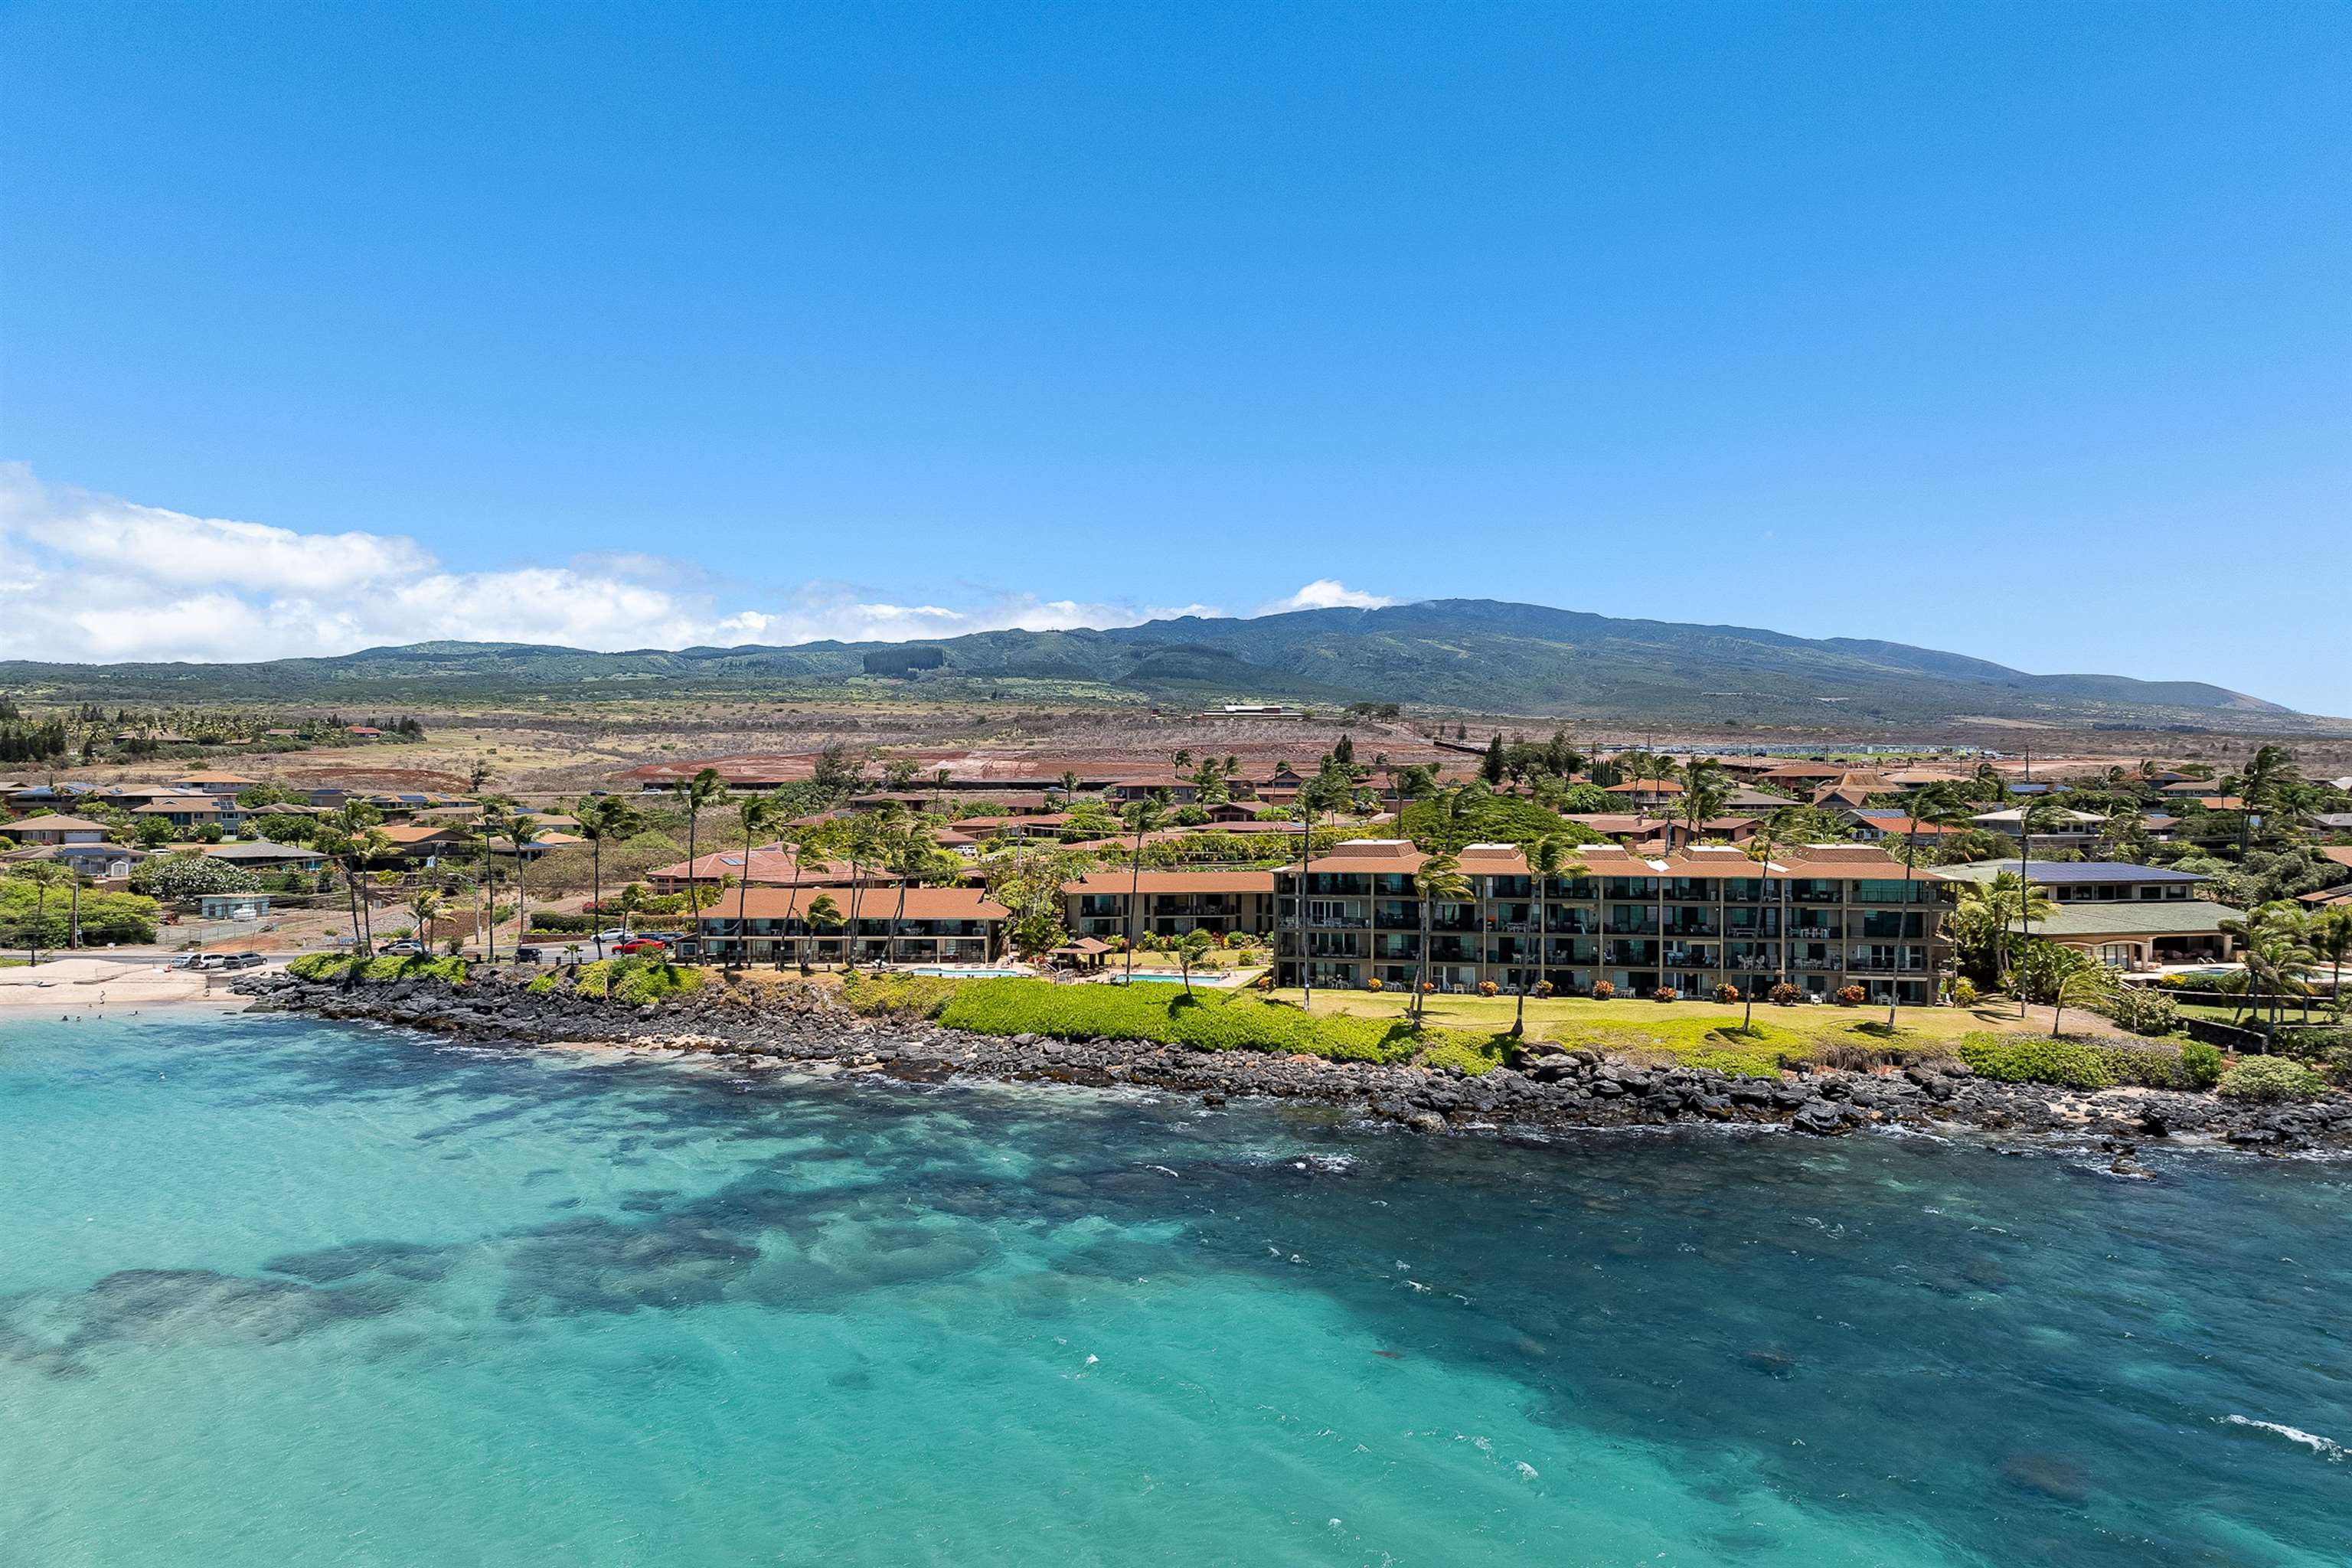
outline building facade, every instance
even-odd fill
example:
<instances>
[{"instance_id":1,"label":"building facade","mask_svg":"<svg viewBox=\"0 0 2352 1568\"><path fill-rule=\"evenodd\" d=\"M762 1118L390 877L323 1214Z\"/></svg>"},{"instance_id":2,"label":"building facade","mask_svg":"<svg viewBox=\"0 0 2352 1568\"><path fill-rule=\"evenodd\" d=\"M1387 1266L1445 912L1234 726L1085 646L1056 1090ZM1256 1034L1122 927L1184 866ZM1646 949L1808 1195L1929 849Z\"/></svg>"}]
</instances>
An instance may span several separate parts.
<instances>
[{"instance_id":1,"label":"building facade","mask_svg":"<svg viewBox=\"0 0 2352 1568\"><path fill-rule=\"evenodd\" d=\"M1419 977L1444 991L1474 990L1487 981L1507 994L1548 982L1559 994L1586 994L1605 980L1619 995L1644 996L1662 986L1705 997L1725 984L1760 998L1783 980L1817 997L1858 984L1874 1002L1932 1003L1947 956L1942 886L1931 871L1910 876L1885 852L1853 845L1806 847L1765 865L1731 847L1698 847L1651 860L1613 847L1585 847L1573 871L1539 880L1516 846L1470 846L1457 858L1471 897L1437 902L1430 911L1427 968ZM1276 871L1277 984L1358 988L1377 978L1384 986L1411 988L1421 959L1420 851L1402 841L1350 841L1306 866Z\"/></svg>"},{"instance_id":2,"label":"building facade","mask_svg":"<svg viewBox=\"0 0 2352 1568\"><path fill-rule=\"evenodd\" d=\"M1221 937L1236 934L1265 935L1272 930L1276 875L1270 870L1143 871L1138 878L1109 869L1064 885L1066 927L1076 936L1109 940L1140 933L1171 938L1201 928ZM1141 908L1130 925L1130 902L1139 900Z\"/></svg>"}]
</instances>

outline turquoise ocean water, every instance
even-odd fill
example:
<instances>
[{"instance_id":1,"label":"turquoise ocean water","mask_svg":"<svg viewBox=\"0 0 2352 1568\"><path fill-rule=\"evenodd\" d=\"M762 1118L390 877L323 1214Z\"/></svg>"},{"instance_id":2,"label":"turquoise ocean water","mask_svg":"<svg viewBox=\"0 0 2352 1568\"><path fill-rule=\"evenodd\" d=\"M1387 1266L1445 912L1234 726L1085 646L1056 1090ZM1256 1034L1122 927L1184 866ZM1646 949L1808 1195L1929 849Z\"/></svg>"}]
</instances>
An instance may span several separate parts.
<instances>
[{"instance_id":1,"label":"turquoise ocean water","mask_svg":"<svg viewBox=\"0 0 2352 1568\"><path fill-rule=\"evenodd\" d=\"M2120 1182L2087 1161L1890 1137L1801 1143L1786 1135L1590 1135L1534 1146L1383 1133L1320 1114L1064 1089L742 1079L702 1065L466 1048L298 1019L157 1014L101 1023L0 1022L0 1564L1073 1563L2345 1563L2352 1552L2352 1173L2338 1165L2156 1156L2158 1182Z\"/></svg>"}]
</instances>

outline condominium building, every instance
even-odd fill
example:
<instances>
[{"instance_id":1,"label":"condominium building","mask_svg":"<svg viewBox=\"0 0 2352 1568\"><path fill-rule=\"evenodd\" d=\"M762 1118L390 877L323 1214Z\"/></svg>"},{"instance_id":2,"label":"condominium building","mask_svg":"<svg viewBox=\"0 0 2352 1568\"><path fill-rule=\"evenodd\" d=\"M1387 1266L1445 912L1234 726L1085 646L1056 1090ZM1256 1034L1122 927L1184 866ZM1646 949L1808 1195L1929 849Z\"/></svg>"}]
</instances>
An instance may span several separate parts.
<instances>
[{"instance_id":1,"label":"condominium building","mask_svg":"<svg viewBox=\"0 0 2352 1568\"><path fill-rule=\"evenodd\" d=\"M1653 860L1612 846L1580 849L1580 864L1558 877L1536 879L1521 848L1507 845L1471 845L1457 858L1470 897L1437 902L1430 911L1427 969L1419 973L1423 914L1417 874L1426 857L1404 841L1355 840L1297 867L1276 870L1277 982L1340 987L1411 986L1418 979L1454 992L1490 982L1506 994L1547 982L1559 994L1585 994L1604 980L1621 995L1646 995L1662 985L1702 996L1727 984L1759 997L1784 980L1817 996L1856 984L1875 1002L1930 1003L1945 954L1941 883L1929 870L1910 876L1885 851L1855 845L1805 846L1760 863L1736 847L1697 846ZM1304 952L1297 924L1304 897Z\"/></svg>"},{"instance_id":2,"label":"condominium building","mask_svg":"<svg viewBox=\"0 0 2352 1568\"><path fill-rule=\"evenodd\" d=\"M1262 935L1273 929L1274 872L1261 869L1145 871L1137 877L1113 869L1098 872L1064 885L1066 927L1076 936L1106 939L1140 934L1178 937L1196 928L1222 936L1235 934ZM1130 914L1130 904L1139 901L1142 907Z\"/></svg>"}]
</instances>

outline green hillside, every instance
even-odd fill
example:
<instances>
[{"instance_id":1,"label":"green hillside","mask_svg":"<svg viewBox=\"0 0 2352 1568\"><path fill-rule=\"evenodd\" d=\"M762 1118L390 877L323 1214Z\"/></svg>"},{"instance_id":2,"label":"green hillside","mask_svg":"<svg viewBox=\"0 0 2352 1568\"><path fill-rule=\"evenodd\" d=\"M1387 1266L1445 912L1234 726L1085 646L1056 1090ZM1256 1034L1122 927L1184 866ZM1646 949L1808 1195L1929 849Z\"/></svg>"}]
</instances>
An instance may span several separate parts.
<instances>
[{"instance_id":1,"label":"green hillside","mask_svg":"<svg viewBox=\"0 0 2352 1568\"><path fill-rule=\"evenodd\" d=\"M1315 610L1247 619L1188 617L1109 630L998 631L939 641L941 667L891 679L865 674L864 655L887 644L842 644L603 652L516 644L436 643L369 649L341 657L234 664L0 664L0 689L31 697L110 701L428 702L496 698L751 694L812 696L856 689L914 689L943 696L1021 698L1031 687L1132 701L1383 700L1483 711L1695 722L1922 722L1977 716L2124 726L2334 727L2210 683L2100 675L2033 675L1961 655L1881 641L1802 638L1761 629L1633 620L1488 600L1447 600L1376 609Z\"/></svg>"}]
</instances>

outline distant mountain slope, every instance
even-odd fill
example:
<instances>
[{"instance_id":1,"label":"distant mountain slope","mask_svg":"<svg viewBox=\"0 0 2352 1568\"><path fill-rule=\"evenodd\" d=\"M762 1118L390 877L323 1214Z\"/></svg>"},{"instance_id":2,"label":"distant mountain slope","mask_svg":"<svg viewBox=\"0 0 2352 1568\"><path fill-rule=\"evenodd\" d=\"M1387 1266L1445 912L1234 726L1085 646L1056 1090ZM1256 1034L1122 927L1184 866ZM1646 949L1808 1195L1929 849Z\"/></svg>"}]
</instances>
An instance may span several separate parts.
<instances>
[{"instance_id":1,"label":"distant mountain slope","mask_svg":"<svg viewBox=\"0 0 2352 1568\"><path fill-rule=\"evenodd\" d=\"M1163 700L1386 700L1484 711L1673 721L1929 721L1978 716L2089 725L2336 726L2215 685L2101 675L2032 675L1974 658L1879 640L1804 638L1763 629L1627 619L1490 600L1443 600L1383 608L1309 610L1248 619L1185 617L1103 631L992 632L938 641L945 667L920 675L918 686L952 692L1044 681L1068 695ZM77 665L0 662L0 689L99 700L268 700L395 703L532 695L568 697L824 689L865 681L864 654L889 644L833 644L602 653L518 644L436 643L369 649L345 656L242 664Z\"/></svg>"}]
</instances>

